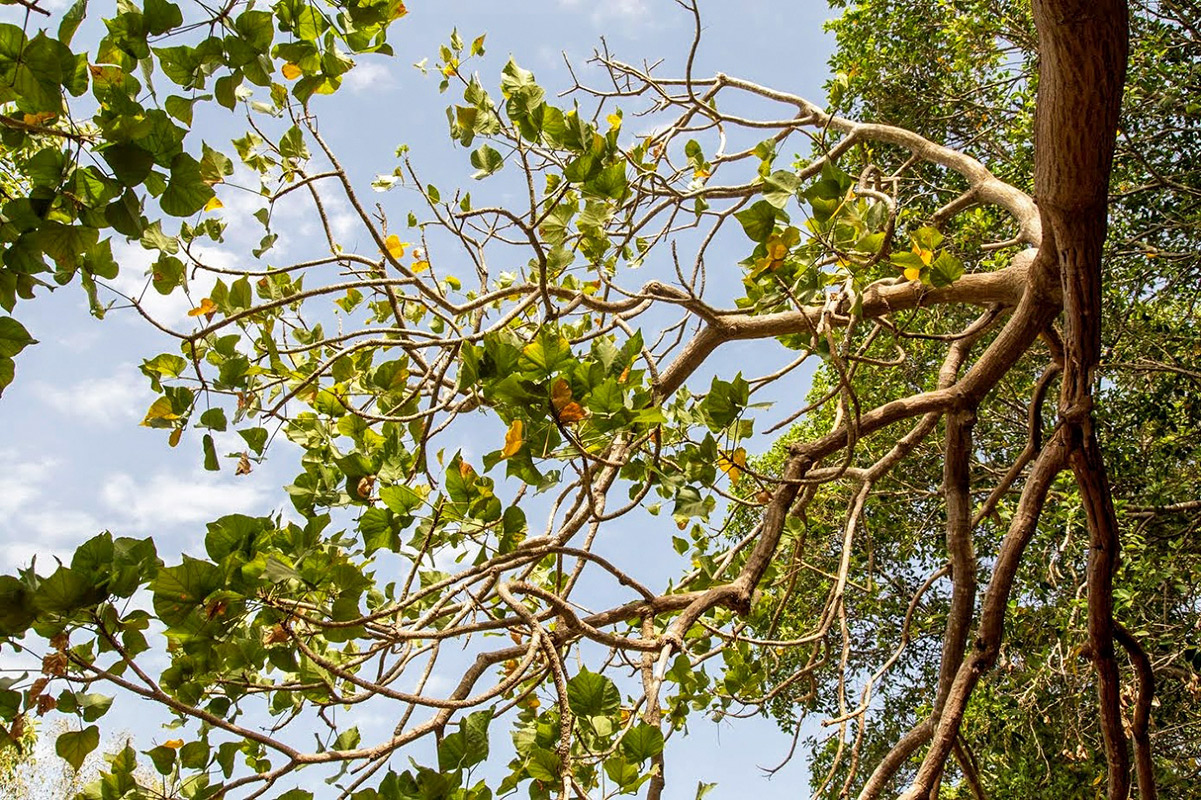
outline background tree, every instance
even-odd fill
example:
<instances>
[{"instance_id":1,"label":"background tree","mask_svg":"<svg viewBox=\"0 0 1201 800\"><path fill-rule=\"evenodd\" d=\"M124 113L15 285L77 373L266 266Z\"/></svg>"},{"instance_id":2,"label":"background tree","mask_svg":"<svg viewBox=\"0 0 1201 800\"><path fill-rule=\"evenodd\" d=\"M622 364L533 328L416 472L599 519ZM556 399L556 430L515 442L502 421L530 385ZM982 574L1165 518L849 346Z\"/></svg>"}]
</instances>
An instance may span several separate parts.
<instances>
[{"instance_id":1,"label":"background tree","mask_svg":"<svg viewBox=\"0 0 1201 800\"><path fill-rule=\"evenodd\" d=\"M1179 450L1180 431L1195 429L1196 379L1192 289L1196 267L1195 177L1191 159L1175 158L1192 147L1189 96L1195 52L1196 14L1180 4L1135 4L1132 9L1132 54L1110 203L1110 239L1105 258L1105 341L1101 419L1116 498L1128 505L1118 616L1145 646L1158 691L1154 730L1163 785L1182 791L1196 780L1193 727L1196 719L1195 550L1188 545L1192 505L1197 459L1191 444ZM832 26L839 39L832 92L858 115L897 124L982 155L996 173L1029 189L1037 57L1033 18L1023 3L997 10L970 3L945 3L922 17L896 15L888 3L853 3ZM978 704L965 741L986 784L1005 796L1088 795L1103 758L1097 719L1088 695L1093 677L1081 667L1084 620L1077 605L1086 552L1077 545L1081 511L1075 488L1065 485L1053 490L1032 563L1046 566L1020 575L1019 603L1002 669ZM873 515L873 568L894 579L861 596L858 618L872 621L859 640L875 640L875 632L893 630L886 642L894 644L914 591L943 561L930 536L942 520L924 506L923 497L940 489L942 452L930 446L924 468L913 462L890 492L907 501ZM938 670L939 620L949 600L942 580L926 587L909 632L924 660L910 663L910 678L889 685L864 747L878 758L905 729L921 723L924 697ZM1014 398L1030 396L1038 376L1038 365L1008 375L988 417L983 408L974 441L973 470L994 470L1011 460L1028 422ZM987 209L975 209L942 227L957 242L988 240L997 220ZM914 204L915 218L941 218L938 209L951 199L928 170L909 181L910 196L926 195L926 206ZM938 333L927 314L909 327L906 353L910 363L933 365L937 352L919 337ZM863 364L859 401L871 404L888 395L889 383L873 385ZM816 702L828 711L837 679L835 670L825 670ZM803 626L820 594L791 606ZM777 699L776 714L791 723L796 713L790 701ZM833 367L815 389L816 398L838 379ZM804 436L829 423L812 420L788 439ZM999 499L981 494L976 499L979 516ZM876 654L865 647L856 656L868 670ZM880 541L909 544L900 551L879 547ZM995 505L1004 521L1008 503ZM913 570L916 551L923 569Z\"/></svg>"},{"instance_id":2,"label":"background tree","mask_svg":"<svg viewBox=\"0 0 1201 800\"><path fill-rule=\"evenodd\" d=\"M1124 4L1055 2L1035 7L1041 61L1032 196L965 153L894 125L850 122L799 97L725 75L669 77L598 54L604 88L577 81L574 106L557 105L529 72L510 60L495 94L467 68L484 43L452 35L434 68L457 97L449 123L480 179L516 172L520 203L482 204L463 191L441 193L406 159L375 188L405 187L424 207L369 206L316 125L314 96L351 65L342 50L377 49L399 6L276 4L270 13L230 6L187 26L172 3L121 7L95 53L71 57L81 84L64 85L66 35L21 37L10 61L19 75L42 49L58 53L59 77L42 105L92 87L106 143L43 148L29 158L55 162L39 191L5 204L5 233L18 255L67 237L76 259L103 258L102 227L161 252L147 278L162 293L185 291L199 273L217 277L206 297L194 298L192 330L172 331L135 296L128 302L180 343L142 366L159 396L143 420L178 442L185 427L202 427L206 468L221 466L213 433L235 427L247 449L228 457L245 472L279 432L301 448L300 473L287 489L297 517L228 515L209 524L202 556L164 564L153 541L98 535L53 572L2 577L5 646L39 652L43 676L3 690L5 728L50 705L89 724L58 737L57 752L76 766L98 744L105 685L154 701L177 715L183 737L145 751L161 784L141 787L134 752L113 761L92 796L313 796L293 774L324 767L342 797L490 797L476 767L487 757L494 720L513 728L514 754L496 790L524 787L534 798L663 791L664 742L696 710L737 698L767 704L836 663L837 711L826 779L877 797L919 745L929 744L904 797L931 796L954 751L971 783L972 759L961 724L996 658L1046 498L1070 467L1090 538L1085 615L1111 797L1126 797L1130 780L1114 636L1140 661L1141 650L1112 620L1117 521L1092 423L1107 185L1126 55ZM187 156L177 120L197 97L147 98L129 72L146 61L177 86L231 99L251 129L233 142L238 160L258 176L264 234L255 268L206 263L198 243L222 239L221 225L201 215L234 162L209 146ZM923 560L940 562L923 584L951 578L935 683L914 729L865 762L873 686L930 667L906 650L911 615L881 614L854 593L923 572ZM777 473L747 466L756 400L813 355L830 363L833 377L807 413L814 430L790 443ZM974 423L1036 368L1029 422L994 472L972 468ZM687 572L652 588L634 576L619 520L655 529L668 502ZM304 201L326 237L327 252L288 264L272 256L276 210ZM880 548L901 572L875 574L875 515L945 516L944 553L881 527ZM930 462L920 445L938 431L943 441L941 491L898 500L889 487ZM1155 794L1146 724L1152 686L1139 677L1131 730L1142 797ZM811 594L816 625L785 638L752 634ZM766 373L745 377L713 355L729 341L754 341ZM383 707L396 728L369 741L340 714ZM118 206L143 186L179 227ZM395 756L433 738L438 762L401 769ZM336 231L325 209L336 196L355 212L355 231ZM977 549L997 547L977 616ZM97 183L104 200L80 209L65 181ZM732 237L747 255L738 268L706 259ZM465 434L494 443L476 465L454 448ZM755 664L791 659L798 665L769 686ZM161 625L168 666L155 677L146 665ZM954 197L930 214L931 188L906 193L911 176ZM741 536L721 521L730 505L755 517ZM962 215L989 232L989 247L957 234ZM179 29L185 44L153 49L145 38ZM805 579L813 561L829 558L827 585ZM785 147L814 153L801 164L776 163ZM270 100L236 93L238 70ZM106 272L83 269L85 286L103 286ZM720 687L704 669L716 658L725 664ZM1041 406L1057 378L1058 414ZM635 112L651 133L622 132ZM992 497L986 514L972 507L973 491ZM854 650L864 639L879 642L866 661ZM999 503L1020 480L1021 497L1002 510ZM907 356L912 331L931 344ZM131 601L147 590L152 612Z\"/></svg>"}]
</instances>

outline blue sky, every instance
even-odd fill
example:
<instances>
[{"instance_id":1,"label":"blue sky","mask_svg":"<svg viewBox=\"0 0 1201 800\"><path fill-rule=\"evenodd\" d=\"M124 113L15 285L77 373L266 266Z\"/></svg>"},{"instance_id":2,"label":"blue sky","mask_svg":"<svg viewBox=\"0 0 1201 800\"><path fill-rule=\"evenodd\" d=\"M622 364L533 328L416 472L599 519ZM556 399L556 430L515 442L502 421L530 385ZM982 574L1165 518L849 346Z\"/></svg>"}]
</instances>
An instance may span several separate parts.
<instances>
[{"instance_id":1,"label":"blue sky","mask_svg":"<svg viewBox=\"0 0 1201 800\"><path fill-rule=\"evenodd\" d=\"M72 285L19 307L17 314L40 344L17 357L17 379L0 400L0 571L11 572L36 558L44 571L56 557L67 560L77 544L104 529L128 536L155 535L162 557L199 547L205 522L226 513L264 514L287 505L280 486L290 481L295 467L283 449L248 476L235 477L231 463L218 473L204 472L197 439L170 450L163 432L137 426L154 396L137 367L142 359L174 347L131 312L114 312L101 322L89 316L83 291ZM665 58L668 71L681 65L691 34L691 19L671 0L527 0L505 4L476 0L412 1L409 16L394 28L395 59L362 59L338 96L315 105L323 131L365 189L374 174L393 169L397 144L408 144L426 179L445 187L470 184L467 153L450 145L443 108L455 98L437 93L435 78L422 76L411 64L435 54L455 26L468 41L486 31L488 55L476 68L486 86L494 86L510 53L551 91L570 88L563 53L576 65L584 61L603 35L611 51L628 62ZM830 42L820 31L828 12L823 2L780 0L710 1L701 3L706 32L696 69L698 75L720 70L820 100ZM806 774L799 758L769 783L757 768L782 761L790 744L771 722L750 720L718 725L697 717L686 740L674 740L667 754L668 799L692 798L698 780L719 783L709 798L796 798ZM245 207L233 195L221 194L229 227L226 244L208 253L215 262L236 264L258 239ZM135 244L113 247L124 272L116 283L124 291L137 291L150 256ZM116 724L134 731L140 748L169 737L144 725L145 709L119 705ZM200 123L204 138L216 145L244 127L214 115ZM733 347L722 351L714 369L734 372L754 353ZM182 325L188 305L180 298L155 301L155 312ZM302 251L312 232L301 227L290 233L280 250ZM6 652L0 655L1 668L22 667ZM662 518L664 553L674 525ZM234 441L218 442L218 452L244 449ZM663 566L652 559L640 565L650 573ZM95 3L92 18L105 14L102 3Z\"/></svg>"}]
</instances>

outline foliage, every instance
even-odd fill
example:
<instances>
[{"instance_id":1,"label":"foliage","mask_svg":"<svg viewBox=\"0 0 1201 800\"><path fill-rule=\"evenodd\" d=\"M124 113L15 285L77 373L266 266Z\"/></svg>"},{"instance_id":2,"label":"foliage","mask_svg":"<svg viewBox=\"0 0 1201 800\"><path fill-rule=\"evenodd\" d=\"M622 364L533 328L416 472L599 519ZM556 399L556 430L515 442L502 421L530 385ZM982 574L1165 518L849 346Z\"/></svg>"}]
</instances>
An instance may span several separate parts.
<instances>
[{"instance_id":1,"label":"foliage","mask_svg":"<svg viewBox=\"0 0 1201 800\"><path fill-rule=\"evenodd\" d=\"M1197 24L1194 13L1178 4L1132 4L1132 50L1110 207L1110 242L1105 261L1106 344L1100 421L1115 497L1125 505L1123 559L1117 616L1151 655L1157 692L1153 734L1162 785L1185 795L1196 782L1195 725L1199 695L1193 614L1200 561L1189 542L1191 505L1173 506L1195 494L1197 455L1191 444L1198 424L1195 293L1182 287L1194 283L1200 232L1193 209L1198 179L1191 158L1176 158L1196 146L1196 136L1183 134L1198 111L1188 98L1196 45L1184 32ZM831 93L858 116L897 124L980 155L996 173L1027 187L1034 170L1030 135L1037 81L1034 27L1027 4L943 3L927 15L898 15L890 2L837 3L846 12L830 24L839 41ZM1029 558L1037 567L1021 575L1000 671L974 703L963 734L984 785L1000 796L1087 796L1106 767L1093 700L1094 678L1084 665L1086 631L1080 593L1085 571L1080 498L1069 484L1054 489ZM938 540L942 515L924 499L942 491L942 455L934 442L909 461L902 480L888 483L888 507L868 507L872 544L851 617L864 625L851 641L875 643L852 657L856 671L865 672L902 639L900 626L916 589L946 561ZM859 745L868 764L876 762L905 731L920 723L938 674L941 640L950 586L939 580L922 594L910 629L906 675L877 689L875 711ZM1014 400L1030 396L1037 373L1028 368L1008 375L993 403L982 406L974 437L973 471L1004 471L1026 439L1027 416ZM837 552L809 562L805 589L790 590L785 608L760 635L800 636L823 606L828 588L820 574L836 572ZM807 708L835 716L841 671L829 667L807 672L814 679L777 697L772 712L791 728ZM858 402L869 407L893 396L896 388L891 374L864 363L854 386ZM979 208L947 221L957 243L991 236L998 221L991 209ZM778 472L787 442L811 436L832 424L833 408L795 430L756 468ZM928 341L909 337L905 357L918 375L937 371L937 349ZM809 535L837 526L850 497L844 492L806 521ZM937 311L913 320L908 336L938 335L948 324ZM917 218L936 215L949 196L926 191L926 206L914 203ZM838 372L828 364L810 395L815 401L837 385ZM792 675L806 662L792 657L774 668L770 682ZM992 558L988 520L981 520L980 559ZM835 795L848 771L843 760L829 791ZM820 739L812 744L820 762L833 764ZM840 638L831 632L813 648L838 646ZM996 509L1003 522L1011 505L1003 500ZM868 449L865 462L884 453Z\"/></svg>"},{"instance_id":2,"label":"foliage","mask_svg":"<svg viewBox=\"0 0 1201 800\"><path fill-rule=\"evenodd\" d=\"M430 72L455 99L446 116L482 197L499 184L497 205L428 184L402 147L396 167L371 184L384 198L373 211L316 124L315 108L351 65L348 53L386 52L386 25L404 12L400 3L277 3L268 11L231 5L191 22L167 0L120 5L94 52L70 51L78 6L54 36L9 31L12 94L8 127L19 192L3 206L9 310L47 275L64 284L77 275L99 314L116 269L109 237L126 237L159 254L146 279L156 292L190 297L189 329L174 331L136 296L125 300L179 343L141 367L158 396L142 420L176 446L187 428L201 430L205 468L250 472L280 434L301 451L286 516L226 515L208 524L200 551L164 561L153 540L100 533L53 571L0 577L2 646L41 656L41 676L9 683L0 694L4 735L51 709L81 722L56 740L56 752L76 768L98 745L112 690L154 701L176 717L180 738L119 754L83 797L312 797L295 773L316 770L349 799L484 798L518 789L535 798L662 792L665 745L698 712L782 714L800 700L831 716L835 733L816 755L818 793L854 785L858 760L883 757L905 724L953 707L927 687L990 668L1001 639L981 633L976 653L937 665L936 646L963 647L973 607L955 599L982 564L1034 534L1033 554L1050 547L1020 522L1044 503L1007 496L1017 477L1047 473L1054 503L1084 503L1086 484L1053 478L1089 413L1059 423L1037 411L1057 369L1074 378L1051 324L1084 265L1054 255L1027 187L964 153L897 126L854 123L795 96L727 76L670 78L601 53L595 61L607 89L578 84L564 102L511 59L493 89L469 69L485 44L453 33ZM202 244L223 238L218 211L236 163L253 176L263 239L235 268L205 261ZM765 401L810 358L826 364L809 407L788 410L774 429L805 419L772 461L747 459ZM1005 658L1047 661L1040 612L1061 610L1001 576L983 604L1011 611ZM978 492L995 495L974 527L948 532L956 594L923 607L913 590L949 557L930 524ZM650 587L630 562L627 532L668 530L684 574ZM231 154L187 138L194 109L212 100L247 116ZM324 234L325 253L294 262L274 253L283 209L306 212ZM969 25L947 56L973 69L952 88L1006 62L970 58L990 39L984 22ZM1013 466L1008 480L978 463L940 497L941 472L980 450ZM976 735L1006 700L987 683L966 710L965 736ZM722 343L755 341L758 376L712 357ZM875 686L886 678L884 734L865 739ZM64 100L90 89L97 106L90 124L76 126ZM1027 136L1001 126L1015 149L1004 169L1028 177ZM395 729L361 730L343 717L382 708ZM132 75L137 66L182 88L161 100ZM353 210L353 231L330 224L333 201ZM1089 619L1110 577L1089 580ZM737 248L741 262L709 268L724 246ZM431 758L399 762L432 739ZM637 136L624 123L637 114L651 127ZM835 105L857 97L848 74ZM1034 394L1032 422L1015 397ZM942 637L915 636L952 619ZM940 424L948 444L925 446ZM511 728L511 750L494 731Z\"/></svg>"},{"instance_id":3,"label":"foliage","mask_svg":"<svg viewBox=\"0 0 1201 800\"><path fill-rule=\"evenodd\" d=\"M389 23L406 12L401 0L368 0L351 4L282 2L269 11L231 2L216 10L199 3L185 11L171 0L121 1L114 16L104 20L105 35L87 49L72 49L74 38L89 9L86 0L77 0L56 23L28 34L30 23L48 13L33 2L27 5L25 27L0 22L0 139L4 146L0 238L4 251L0 269L0 307L11 313L19 300L31 298L38 287L66 284L78 278L92 300L93 313L104 314L95 281L115 279L120 266L112 258L112 235L138 240L162 253L163 265L155 289L167 294L182 281L182 266L175 257L181 238L163 233L158 212L169 218L192 217L215 198L214 188L232 173L232 163L224 153L190 137L195 106L213 101L231 111L252 102L252 87L268 90L273 104L334 92L353 63L347 54L392 53L385 39ZM0 348L0 391L12 380L14 346ZM198 231L183 230L184 243L195 235L220 234L220 224L213 222ZM20 323L6 316L0 322L22 334ZM282 71L293 84L289 87L276 79ZM15 341L5 328L4 341Z\"/></svg>"}]
</instances>

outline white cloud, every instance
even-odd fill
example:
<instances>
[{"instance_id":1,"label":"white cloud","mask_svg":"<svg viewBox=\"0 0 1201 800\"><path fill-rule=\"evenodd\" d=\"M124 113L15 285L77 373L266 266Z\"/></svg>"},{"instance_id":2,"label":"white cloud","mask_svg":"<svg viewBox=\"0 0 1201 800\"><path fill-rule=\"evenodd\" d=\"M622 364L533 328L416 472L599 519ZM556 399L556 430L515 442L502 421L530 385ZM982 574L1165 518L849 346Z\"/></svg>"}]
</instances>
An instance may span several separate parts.
<instances>
[{"instance_id":1,"label":"white cloud","mask_svg":"<svg viewBox=\"0 0 1201 800\"><path fill-rule=\"evenodd\" d=\"M48 458L27 458L14 449L0 450L0 572L6 573L27 566L36 554L43 565L52 564L54 558L68 561L74 544L98 533L102 528L94 518L83 512L65 511L46 501L48 490L59 488L56 481L61 465L56 460Z\"/></svg>"},{"instance_id":2,"label":"white cloud","mask_svg":"<svg viewBox=\"0 0 1201 800\"><path fill-rule=\"evenodd\" d=\"M124 367L116 374L101 378L91 378L66 386L57 386L41 382L34 384L32 388L35 394L56 410L76 421L92 423L107 427L123 421L139 418L152 399L144 378L131 367Z\"/></svg>"},{"instance_id":3,"label":"white cloud","mask_svg":"<svg viewBox=\"0 0 1201 800\"><path fill-rule=\"evenodd\" d=\"M26 459L13 449L0 450L0 517L9 518L41 494L47 480L57 465L56 461L50 458Z\"/></svg>"},{"instance_id":4,"label":"white cloud","mask_svg":"<svg viewBox=\"0 0 1201 800\"><path fill-rule=\"evenodd\" d=\"M101 492L103 501L123 521L119 528L143 531L158 531L166 527L204 522L229 513L264 513L266 503L265 486L243 478L236 483L213 473L199 472L191 475L158 475L144 481L125 473L117 473L109 477Z\"/></svg>"},{"instance_id":5,"label":"white cloud","mask_svg":"<svg viewBox=\"0 0 1201 800\"><path fill-rule=\"evenodd\" d=\"M39 549L43 549L47 545L73 545L97 535L104 530L104 526L90 514L82 511L57 508L46 508L21 514L21 525L37 540Z\"/></svg>"},{"instance_id":6,"label":"white cloud","mask_svg":"<svg viewBox=\"0 0 1201 800\"><path fill-rule=\"evenodd\" d=\"M344 82L349 89L356 94L368 91L376 91L382 88L394 85L395 80L393 75L385 64L375 61L366 61L360 60L352 70L345 75Z\"/></svg>"}]
</instances>

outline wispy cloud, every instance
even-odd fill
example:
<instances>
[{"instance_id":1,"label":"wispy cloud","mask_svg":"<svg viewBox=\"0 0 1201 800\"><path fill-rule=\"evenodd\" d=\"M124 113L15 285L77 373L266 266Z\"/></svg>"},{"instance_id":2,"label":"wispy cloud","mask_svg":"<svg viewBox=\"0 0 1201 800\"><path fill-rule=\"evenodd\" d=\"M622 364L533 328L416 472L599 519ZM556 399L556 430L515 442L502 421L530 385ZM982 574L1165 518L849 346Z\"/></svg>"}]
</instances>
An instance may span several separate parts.
<instances>
[{"instance_id":1,"label":"wispy cloud","mask_svg":"<svg viewBox=\"0 0 1201 800\"><path fill-rule=\"evenodd\" d=\"M344 84L353 92L357 94L369 91L374 91L395 85L395 78L390 69L384 64L377 61L359 60L354 68L344 76Z\"/></svg>"},{"instance_id":2,"label":"wispy cloud","mask_svg":"<svg viewBox=\"0 0 1201 800\"><path fill-rule=\"evenodd\" d=\"M28 458L14 449L0 449L0 517L9 518L39 496L56 465L56 461L49 458Z\"/></svg>"},{"instance_id":3,"label":"wispy cloud","mask_svg":"<svg viewBox=\"0 0 1201 800\"><path fill-rule=\"evenodd\" d=\"M201 523L232 513L262 513L267 510L266 487L251 480L239 479L237 483L221 474L200 472L190 475L159 475L143 480L124 473L117 473L109 477L101 492L103 502L122 523L123 529L131 531L157 531L166 527Z\"/></svg>"},{"instance_id":4,"label":"wispy cloud","mask_svg":"<svg viewBox=\"0 0 1201 800\"><path fill-rule=\"evenodd\" d=\"M33 385L33 392L52 408L74 421L109 427L121 422L139 418L151 400L151 394L142 375L130 366L126 366L112 376L86 379L72 384L56 385L40 382Z\"/></svg>"},{"instance_id":5,"label":"wispy cloud","mask_svg":"<svg viewBox=\"0 0 1201 800\"><path fill-rule=\"evenodd\" d=\"M2 449L0 453L0 572L10 572L19 567L26 567L36 555L45 565L55 558L67 561L73 545L98 533L103 528L89 513L61 509L54 500L48 499L56 494L56 476L61 466L56 460L48 458L31 458L14 449Z\"/></svg>"}]
</instances>

